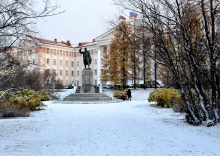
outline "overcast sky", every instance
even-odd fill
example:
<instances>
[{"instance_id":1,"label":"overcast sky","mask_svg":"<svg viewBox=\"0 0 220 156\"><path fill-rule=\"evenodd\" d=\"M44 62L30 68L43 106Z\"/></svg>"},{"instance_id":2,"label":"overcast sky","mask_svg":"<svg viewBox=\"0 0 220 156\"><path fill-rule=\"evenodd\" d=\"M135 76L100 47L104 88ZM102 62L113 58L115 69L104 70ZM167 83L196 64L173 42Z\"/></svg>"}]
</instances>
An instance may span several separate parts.
<instances>
[{"instance_id":1,"label":"overcast sky","mask_svg":"<svg viewBox=\"0 0 220 156\"><path fill-rule=\"evenodd\" d=\"M38 21L37 30L40 32L38 37L45 38L45 39L54 40L56 37L58 41L64 40L65 41L69 40L73 44L77 44L80 42L87 42L85 41L91 42L92 40L106 31L108 27L106 23L102 20L106 18L106 20L115 15L119 12L113 4L112 0L59 0L58 2L60 6L60 11L64 10L65 12L59 15L51 17L46 18ZM51 0L52 2L56 2L56 0Z\"/></svg>"}]
</instances>

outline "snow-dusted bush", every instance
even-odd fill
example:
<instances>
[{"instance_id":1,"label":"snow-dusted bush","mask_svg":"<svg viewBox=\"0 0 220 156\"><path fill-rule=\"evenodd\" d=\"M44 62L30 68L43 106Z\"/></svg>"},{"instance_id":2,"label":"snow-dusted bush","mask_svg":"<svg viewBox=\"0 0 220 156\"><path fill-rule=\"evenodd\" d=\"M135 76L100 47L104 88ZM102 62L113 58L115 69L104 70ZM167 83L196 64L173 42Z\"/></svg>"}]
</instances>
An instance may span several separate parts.
<instances>
[{"instance_id":1,"label":"snow-dusted bush","mask_svg":"<svg viewBox=\"0 0 220 156\"><path fill-rule=\"evenodd\" d=\"M24 89L26 90L18 91L16 92L15 97L12 97L8 102L9 105L18 105L22 108L30 108L31 111L40 109L45 106L42 102L41 99L41 97L39 93L32 90Z\"/></svg>"},{"instance_id":2,"label":"snow-dusted bush","mask_svg":"<svg viewBox=\"0 0 220 156\"><path fill-rule=\"evenodd\" d=\"M50 97L47 91L43 90L39 92L41 99L41 101L46 101L50 100Z\"/></svg>"},{"instance_id":3,"label":"snow-dusted bush","mask_svg":"<svg viewBox=\"0 0 220 156\"><path fill-rule=\"evenodd\" d=\"M128 89L123 89L125 90L118 90L114 92L113 97L115 97L117 99L123 99L122 94L124 91L126 94L127 90Z\"/></svg>"},{"instance_id":4,"label":"snow-dusted bush","mask_svg":"<svg viewBox=\"0 0 220 156\"><path fill-rule=\"evenodd\" d=\"M13 92L8 92L3 95L0 102L0 113L2 117L6 117L27 116L29 115L29 111L32 111L41 109L46 106L41 102L43 96L44 100L47 99L44 97L47 97L45 92L42 97L39 93L32 90L25 89L25 90ZM1 92L0 94L1 96Z\"/></svg>"},{"instance_id":5,"label":"snow-dusted bush","mask_svg":"<svg viewBox=\"0 0 220 156\"><path fill-rule=\"evenodd\" d=\"M114 92L113 97L118 98L116 99L120 99L122 94L122 93L123 92L118 90Z\"/></svg>"},{"instance_id":6,"label":"snow-dusted bush","mask_svg":"<svg viewBox=\"0 0 220 156\"><path fill-rule=\"evenodd\" d=\"M151 102L156 102L158 106L163 107L169 108L173 106L173 105L178 103L181 102L181 96L178 90L177 89L169 88L170 89L164 88L158 88L151 92L148 98L148 101Z\"/></svg>"},{"instance_id":7,"label":"snow-dusted bush","mask_svg":"<svg viewBox=\"0 0 220 156\"><path fill-rule=\"evenodd\" d=\"M175 112L186 113L187 111L187 109L185 103L182 101L175 103L172 107Z\"/></svg>"}]
</instances>

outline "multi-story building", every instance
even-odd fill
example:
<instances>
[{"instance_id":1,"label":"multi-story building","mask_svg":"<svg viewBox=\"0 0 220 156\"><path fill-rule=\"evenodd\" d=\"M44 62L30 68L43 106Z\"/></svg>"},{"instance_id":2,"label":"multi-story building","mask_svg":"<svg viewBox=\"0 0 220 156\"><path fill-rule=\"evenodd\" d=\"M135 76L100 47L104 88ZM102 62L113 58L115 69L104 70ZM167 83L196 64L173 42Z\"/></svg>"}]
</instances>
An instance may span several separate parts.
<instances>
[{"instance_id":1,"label":"multi-story building","mask_svg":"<svg viewBox=\"0 0 220 156\"><path fill-rule=\"evenodd\" d=\"M23 49L22 54L20 54L25 62L27 62L28 66L26 70L31 71L35 69L39 69L41 71L48 69L51 71L55 72L57 76L56 78L61 80L64 84L74 83L76 72L75 74L74 66L76 63L76 53L74 53L72 45L71 45L70 41L64 42L58 42L56 38L54 41L38 38L32 36L28 36L28 40L26 42L22 43L22 47Z\"/></svg>"},{"instance_id":2,"label":"multi-story building","mask_svg":"<svg viewBox=\"0 0 220 156\"><path fill-rule=\"evenodd\" d=\"M82 49L87 48L90 52L92 58L92 62L90 66L93 72L94 77L93 78L93 84L96 85L101 83L100 77L102 69L102 54L108 51L108 47L111 39L113 30L110 30L94 39L92 42L80 42L77 46L73 46L69 41L65 42L63 41L59 42L56 38L53 41L35 37L31 36L28 36L28 40L22 44L22 50L19 54L24 62L28 64L27 70L32 71L36 69L43 71L47 69L56 73L56 79L62 81L64 85L68 85L69 83L73 83L80 86L82 85L82 71L84 67L82 54L79 53L79 49L82 48Z\"/></svg>"}]
</instances>

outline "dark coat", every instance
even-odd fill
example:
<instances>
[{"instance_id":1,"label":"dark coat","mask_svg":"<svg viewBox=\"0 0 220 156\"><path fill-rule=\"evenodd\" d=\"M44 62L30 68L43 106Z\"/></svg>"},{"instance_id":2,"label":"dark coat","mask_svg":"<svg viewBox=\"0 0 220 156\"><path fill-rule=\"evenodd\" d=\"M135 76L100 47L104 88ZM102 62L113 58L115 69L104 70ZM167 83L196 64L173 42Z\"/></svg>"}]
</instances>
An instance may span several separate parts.
<instances>
[{"instance_id":1,"label":"dark coat","mask_svg":"<svg viewBox=\"0 0 220 156\"><path fill-rule=\"evenodd\" d=\"M130 88L127 92L127 96L130 97L131 97L131 92Z\"/></svg>"}]
</instances>

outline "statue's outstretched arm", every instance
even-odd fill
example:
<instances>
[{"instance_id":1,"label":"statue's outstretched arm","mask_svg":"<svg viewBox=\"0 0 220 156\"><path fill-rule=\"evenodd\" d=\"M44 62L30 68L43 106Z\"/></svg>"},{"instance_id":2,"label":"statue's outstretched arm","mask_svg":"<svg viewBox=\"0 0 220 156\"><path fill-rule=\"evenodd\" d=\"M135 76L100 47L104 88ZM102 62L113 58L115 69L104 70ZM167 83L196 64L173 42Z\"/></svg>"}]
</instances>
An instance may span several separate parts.
<instances>
[{"instance_id":1,"label":"statue's outstretched arm","mask_svg":"<svg viewBox=\"0 0 220 156\"><path fill-rule=\"evenodd\" d=\"M81 47L79 50L79 53L83 54L82 50L81 52Z\"/></svg>"}]
</instances>

